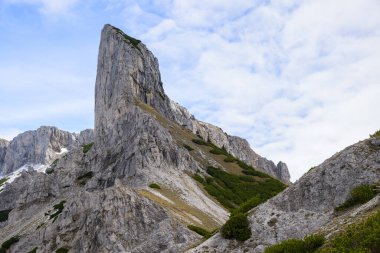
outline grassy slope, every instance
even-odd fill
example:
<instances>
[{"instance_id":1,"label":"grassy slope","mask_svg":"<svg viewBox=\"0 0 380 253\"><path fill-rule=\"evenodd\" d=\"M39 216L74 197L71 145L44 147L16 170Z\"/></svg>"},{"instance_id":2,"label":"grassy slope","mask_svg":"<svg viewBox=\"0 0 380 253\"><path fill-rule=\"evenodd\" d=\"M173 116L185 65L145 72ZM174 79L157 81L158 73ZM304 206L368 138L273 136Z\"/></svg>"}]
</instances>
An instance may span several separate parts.
<instances>
[{"instance_id":1,"label":"grassy slope","mask_svg":"<svg viewBox=\"0 0 380 253\"><path fill-rule=\"evenodd\" d=\"M193 140L199 138L191 132L191 131L180 125L167 119L159 113L152 107L145 103L136 99L134 103L147 113L151 114L157 121L169 131L179 147L186 149L185 145L195 149L189 152L196 161L203 165L205 169L210 165L209 160L213 160L217 163L219 168L233 175L240 176L245 176L242 167L236 162L225 162L226 155L209 153L216 147L212 145L199 145L194 143ZM191 210L191 214L204 222L206 226L196 222L192 223L208 230L215 229L217 225L210 217L204 218L205 214L201 211L193 207L192 208L177 197L175 197L176 194L167 189L158 190L161 194L175 202L177 207L168 204L167 201L163 200L147 191L140 191L140 193L163 206L176 213L177 217L183 210ZM252 176L254 183L258 188L261 183L276 180L266 176ZM213 199L218 199L208 193L204 188L204 184L197 182L204 193ZM238 207L237 203L232 209L225 206L218 204L222 207L231 210ZM248 198L244 198L242 202L246 201ZM183 217L185 221L189 217ZM276 193L279 191L277 188Z\"/></svg>"}]
</instances>

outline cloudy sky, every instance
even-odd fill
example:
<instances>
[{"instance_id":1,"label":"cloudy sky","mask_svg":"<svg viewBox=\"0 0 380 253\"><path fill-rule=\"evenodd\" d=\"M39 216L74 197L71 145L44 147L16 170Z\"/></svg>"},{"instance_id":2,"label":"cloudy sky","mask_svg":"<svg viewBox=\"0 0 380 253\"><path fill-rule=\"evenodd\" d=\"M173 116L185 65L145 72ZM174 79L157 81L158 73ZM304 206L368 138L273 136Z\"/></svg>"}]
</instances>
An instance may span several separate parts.
<instances>
[{"instance_id":1,"label":"cloudy sky","mask_svg":"<svg viewBox=\"0 0 380 253\"><path fill-rule=\"evenodd\" d=\"M246 138L258 153L275 161L286 161L294 181L312 166L316 165L343 148L365 138L380 127L380 0L264 0L260 1L240 0L123 0L0 0L0 137L10 140L20 132L37 128L41 125L53 125L69 131L79 131L93 126L94 89L97 53L101 28L106 22L115 25L129 34L142 40L159 59L165 89L169 96L188 108L198 119L219 125L228 133Z\"/></svg>"}]
</instances>

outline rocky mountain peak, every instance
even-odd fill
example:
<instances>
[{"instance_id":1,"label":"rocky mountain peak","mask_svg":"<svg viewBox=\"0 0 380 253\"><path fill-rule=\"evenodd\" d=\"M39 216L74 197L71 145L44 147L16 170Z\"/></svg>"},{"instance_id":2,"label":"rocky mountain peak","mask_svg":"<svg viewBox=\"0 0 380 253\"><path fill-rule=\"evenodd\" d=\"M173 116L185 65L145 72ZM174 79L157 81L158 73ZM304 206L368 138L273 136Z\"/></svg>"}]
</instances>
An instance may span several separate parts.
<instances>
[{"instance_id":1,"label":"rocky mountain peak","mask_svg":"<svg viewBox=\"0 0 380 253\"><path fill-rule=\"evenodd\" d=\"M170 106L170 102L165 94L163 89L159 70L158 61L142 42L127 35L119 29L109 25L105 25L101 33L101 39L98 60L98 67L95 91L95 132L97 144L114 145L122 131L118 126L125 121L127 114L136 100L140 100L145 103L151 106L164 115L169 117Z\"/></svg>"},{"instance_id":2,"label":"rocky mountain peak","mask_svg":"<svg viewBox=\"0 0 380 253\"><path fill-rule=\"evenodd\" d=\"M0 141L0 172L5 175L10 173L27 164L47 164L51 162L64 152L93 141L93 130L88 129L83 131L79 134L76 134L61 130L55 127L49 126L42 126L36 130L28 131L20 134L11 141Z\"/></svg>"},{"instance_id":3,"label":"rocky mountain peak","mask_svg":"<svg viewBox=\"0 0 380 253\"><path fill-rule=\"evenodd\" d=\"M95 131L96 147L108 151L127 139L125 137L130 129L126 126L137 118L130 116L140 109L135 105L141 102L146 104L168 119L184 127L205 140L208 140L220 147L224 147L227 151L251 165L290 184L290 176L286 164L281 163L277 166L271 161L260 156L251 149L247 141L235 136L229 136L220 128L210 124L196 120L187 109L174 102L165 94L161 80L158 61L142 42L127 35L119 29L109 25L105 25L102 31L98 59L98 67L95 90Z\"/></svg>"}]
</instances>

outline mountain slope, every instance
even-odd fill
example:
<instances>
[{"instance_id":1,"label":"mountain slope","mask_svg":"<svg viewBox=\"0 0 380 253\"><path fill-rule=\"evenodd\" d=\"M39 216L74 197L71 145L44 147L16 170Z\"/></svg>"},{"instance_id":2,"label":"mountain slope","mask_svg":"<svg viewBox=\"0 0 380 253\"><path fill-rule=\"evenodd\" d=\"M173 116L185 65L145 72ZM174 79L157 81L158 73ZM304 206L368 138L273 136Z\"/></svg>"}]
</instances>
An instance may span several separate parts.
<instances>
[{"instance_id":1,"label":"mountain slope","mask_svg":"<svg viewBox=\"0 0 380 253\"><path fill-rule=\"evenodd\" d=\"M219 234L215 236L189 252L207 252L211 247L217 252L262 252L265 247L290 238L302 238L307 235L318 232L328 235L341 229L336 225L347 223L351 218L351 222L361 215L380 205L378 196L367 204L351 210L346 214L337 213L334 209L345 201L354 187L364 184L377 184L380 179L380 139L373 137L346 148L325 161L320 165L313 168L290 187L265 203L251 210L248 217L252 234L251 238L243 243L223 239Z\"/></svg>"}]
</instances>

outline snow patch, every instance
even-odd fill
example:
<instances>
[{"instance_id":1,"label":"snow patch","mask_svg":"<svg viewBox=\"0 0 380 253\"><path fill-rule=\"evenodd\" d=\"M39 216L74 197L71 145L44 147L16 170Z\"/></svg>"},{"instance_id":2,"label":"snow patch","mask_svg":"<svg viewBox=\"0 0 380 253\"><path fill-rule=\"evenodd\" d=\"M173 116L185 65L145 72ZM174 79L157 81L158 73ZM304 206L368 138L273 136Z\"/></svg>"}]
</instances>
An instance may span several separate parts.
<instances>
[{"instance_id":1,"label":"snow patch","mask_svg":"<svg viewBox=\"0 0 380 253\"><path fill-rule=\"evenodd\" d=\"M12 183L15 179L19 177L23 171L30 170L28 169L34 170L38 172L45 173L45 171L48 166L49 165L37 164L26 164L21 167L13 172L3 177L8 179L5 184L4 184L0 187L0 191L4 188L6 184L8 184Z\"/></svg>"},{"instance_id":2,"label":"snow patch","mask_svg":"<svg viewBox=\"0 0 380 253\"><path fill-rule=\"evenodd\" d=\"M61 155L68 152L68 149L66 148L61 148L60 152L56 152L57 155Z\"/></svg>"}]
</instances>

